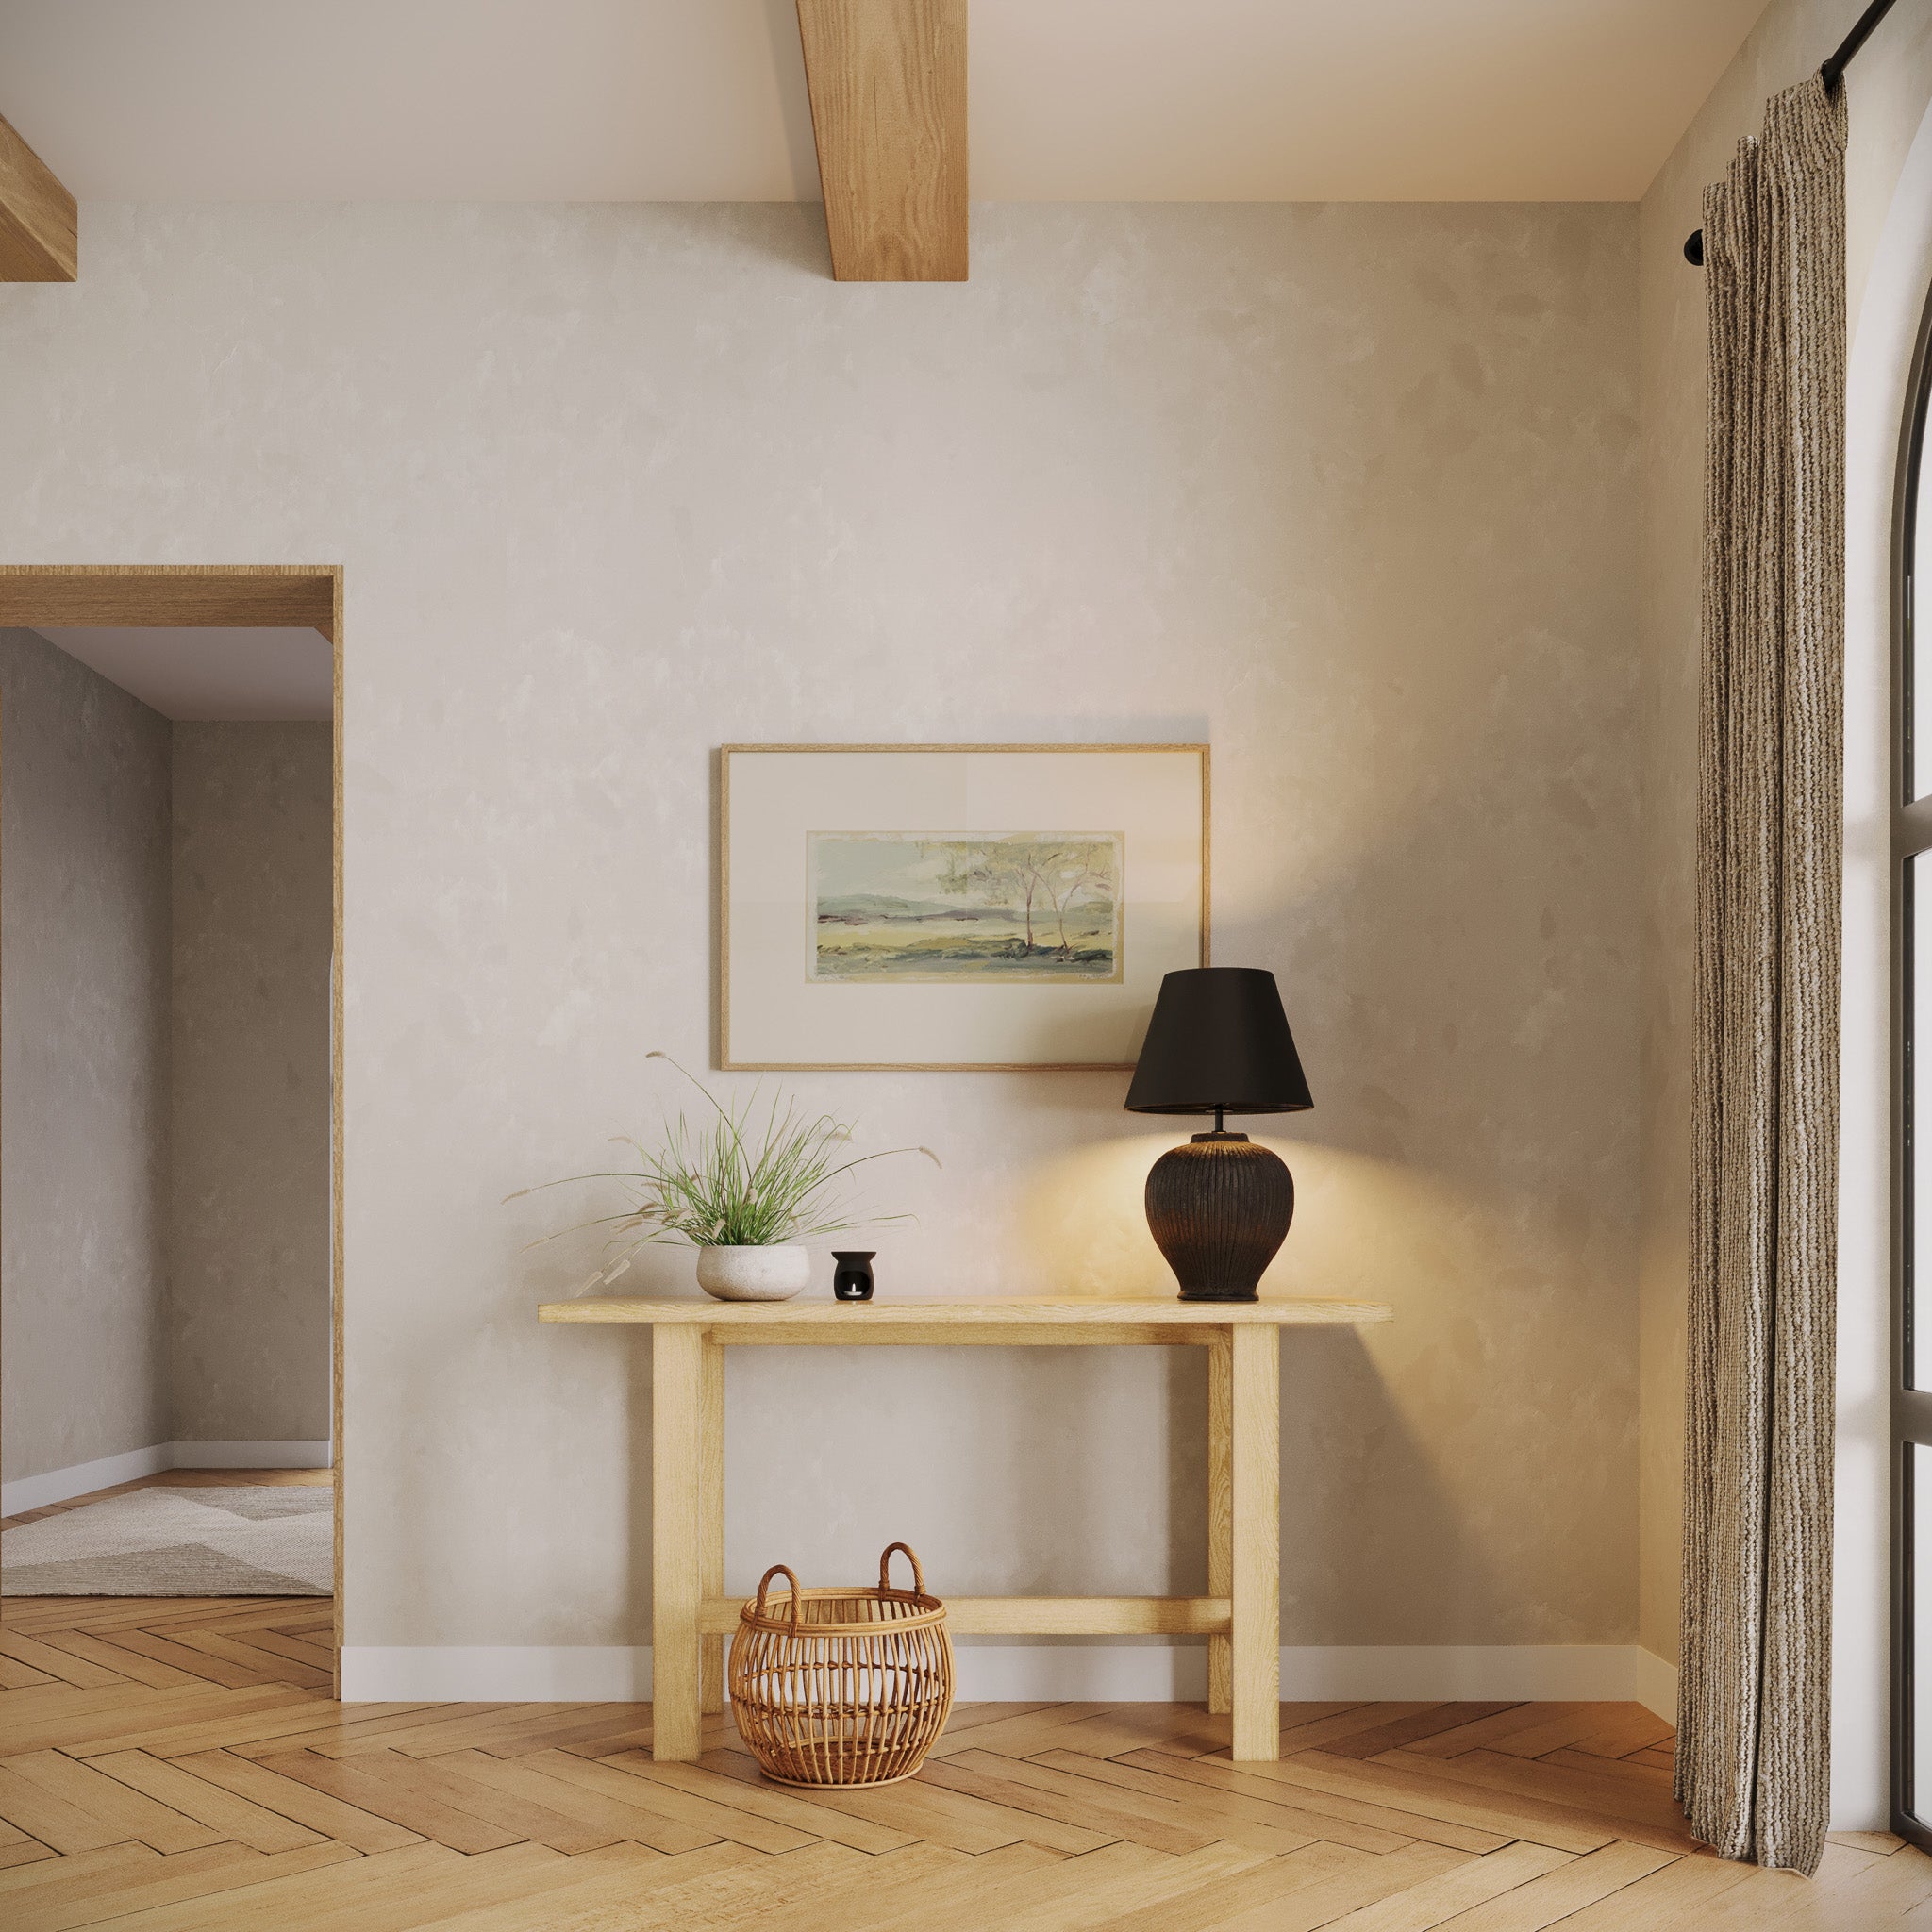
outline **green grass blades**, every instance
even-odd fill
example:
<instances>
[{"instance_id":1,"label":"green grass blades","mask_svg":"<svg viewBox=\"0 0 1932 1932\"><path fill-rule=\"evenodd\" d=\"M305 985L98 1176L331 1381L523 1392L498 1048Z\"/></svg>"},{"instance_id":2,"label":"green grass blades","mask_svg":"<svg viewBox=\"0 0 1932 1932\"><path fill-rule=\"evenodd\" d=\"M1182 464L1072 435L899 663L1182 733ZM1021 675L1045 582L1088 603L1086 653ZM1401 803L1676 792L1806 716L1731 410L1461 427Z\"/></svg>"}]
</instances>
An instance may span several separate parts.
<instances>
[{"instance_id":1,"label":"green grass blades","mask_svg":"<svg viewBox=\"0 0 1932 1932\"><path fill-rule=\"evenodd\" d=\"M626 1271L639 1249L655 1241L684 1241L695 1246L764 1246L810 1240L865 1224L903 1220L904 1214L855 1216L841 1203L842 1184L860 1165L902 1154L919 1154L940 1164L930 1148L898 1148L843 1158L853 1133L850 1124L830 1114L808 1114L791 1097L756 1089L743 1101L724 1102L668 1055L655 1051L649 1058L665 1059L703 1095L710 1110L695 1126L681 1114L667 1120L656 1149L636 1139L618 1141L637 1155L638 1166L574 1176L546 1187L608 1178L624 1184L631 1198L625 1211L576 1224L529 1245L595 1226L608 1230L606 1263L581 1291L607 1285ZM525 1189L507 1198L513 1200L539 1190Z\"/></svg>"}]
</instances>

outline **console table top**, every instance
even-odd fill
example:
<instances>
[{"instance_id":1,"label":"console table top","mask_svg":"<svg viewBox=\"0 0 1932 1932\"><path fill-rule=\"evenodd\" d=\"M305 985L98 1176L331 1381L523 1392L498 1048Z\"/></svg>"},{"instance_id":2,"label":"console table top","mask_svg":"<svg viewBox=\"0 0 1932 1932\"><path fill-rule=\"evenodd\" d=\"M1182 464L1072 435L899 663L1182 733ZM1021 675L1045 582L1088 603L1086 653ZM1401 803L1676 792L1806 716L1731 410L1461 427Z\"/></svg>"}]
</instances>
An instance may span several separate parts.
<instances>
[{"instance_id":1,"label":"console table top","mask_svg":"<svg viewBox=\"0 0 1932 1932\"><path fill-rule=\"evenodd\" d=\"M540 1320L553 1323L691 1324L726 1328L733 1324L820 1328L849 1327L856 1333L903 1325L919 1327L1065 1326L1072 1329L1274 1325L1357 1325L1391 1321L1393 1311L1387 1304L1343 1299L1263 1298L1254 1302L1182 1302L1176 1298L1061 1299L1018 1297L974 1301L933 1298L879 1298L866 1303L842 1303L823 1296L780 1302L728 1302L700 1296L673 1299L590 1298L546 1303L539 1310Z\"/></svg>"}]
</instances>

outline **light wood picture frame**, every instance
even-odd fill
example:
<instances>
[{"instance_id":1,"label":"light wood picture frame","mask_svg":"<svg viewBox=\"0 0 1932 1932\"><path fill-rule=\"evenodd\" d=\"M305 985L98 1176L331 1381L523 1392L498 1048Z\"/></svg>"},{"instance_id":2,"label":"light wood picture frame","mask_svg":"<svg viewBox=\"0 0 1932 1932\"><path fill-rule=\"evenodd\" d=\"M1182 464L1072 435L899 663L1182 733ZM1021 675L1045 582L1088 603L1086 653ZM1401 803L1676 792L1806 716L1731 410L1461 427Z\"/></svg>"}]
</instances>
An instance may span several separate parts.
<instances>
[{"instance_id":1,"label":"light wood picture frame","mask_svg":"<svg viewBox=\"0 0 1932 1932\"><path fill-rule=\"evenodd\" d=\"M1210 752L1205 743L729 744L719 751L716 1064L726 1071L1081 1071L1130 1069L1164 973L1208 963L1210 928Z\"/></svg>"}]
</instances>

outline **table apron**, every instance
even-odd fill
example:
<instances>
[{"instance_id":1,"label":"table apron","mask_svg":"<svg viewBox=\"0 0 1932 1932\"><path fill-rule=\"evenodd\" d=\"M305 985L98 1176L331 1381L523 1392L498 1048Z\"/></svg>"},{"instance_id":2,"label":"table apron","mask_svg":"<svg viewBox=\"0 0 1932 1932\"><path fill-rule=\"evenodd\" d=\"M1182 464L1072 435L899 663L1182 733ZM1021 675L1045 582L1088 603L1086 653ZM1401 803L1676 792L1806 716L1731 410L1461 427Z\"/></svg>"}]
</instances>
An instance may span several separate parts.
<instances>
[{"instance_id":1,"label":"table apron","mask_svg":"<svg viewBox=\"0 0 1932 1932\"><path fill-rule=\"evenodd\" d=\"M796 1324L737 1323L704 1328L706 1340L722 1346L1088 1346L1136 1345L1205 1346L1227 1336L1227 1327L1205 1319L1201 1325L1110 1324L1089 1327L1067 1324L991 1324L976 1327L955 1322L926 1324L899 1323L867 1331L860 1318L848 1326L821 1327Z\"/></svg>"}]
</instances>

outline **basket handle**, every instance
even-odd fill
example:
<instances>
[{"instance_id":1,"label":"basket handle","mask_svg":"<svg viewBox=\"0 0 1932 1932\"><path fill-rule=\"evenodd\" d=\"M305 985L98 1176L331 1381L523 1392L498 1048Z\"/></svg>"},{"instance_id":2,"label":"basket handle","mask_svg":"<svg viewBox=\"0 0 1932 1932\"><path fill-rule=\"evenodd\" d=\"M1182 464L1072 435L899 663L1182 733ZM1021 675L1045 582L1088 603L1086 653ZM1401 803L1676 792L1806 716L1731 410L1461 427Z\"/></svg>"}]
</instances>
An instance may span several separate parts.
<instances>
[{"instance_id":1,"label":"basket handle","mask_svg":"<svg viewBox=\"0 0 1932 1932\"><path fill-rule=\"evenodd\" d=\"M791 1609L792 1629L795 1634L799 1624L800 1587L794 1573L783 1563L774 1565L766 1572L758 1588L756 1603L757 1613L761 1616L768 1614L766 1600L768 1589L774 1577L782 1574L791 1584Z\"/></svg>"},{"instance_id":2,"label":"basket handle","mask_svg":"<svg viewBox=\"0 0 1932 1932\"><path fill-rule=\"evenodd\" d=\"M919 1558L909 1545L902 1541L895 1541L888 1546L881 1556L878 1586L881 1591L889 1590L888 1573L891 1557L894 1552L903 1552L911 1563L913 1571L913 1584L915 1594L925 1595L923 1573Z\"/></svg>"}]
</instances>

